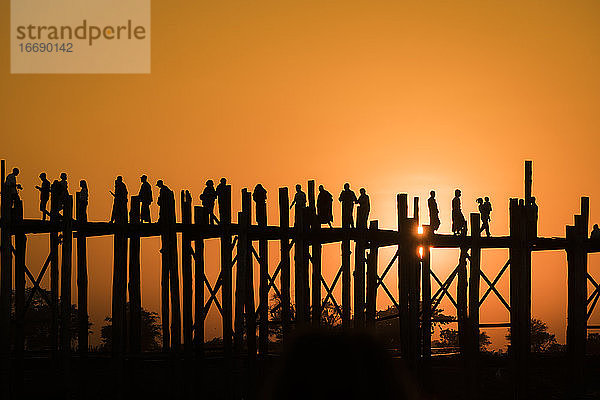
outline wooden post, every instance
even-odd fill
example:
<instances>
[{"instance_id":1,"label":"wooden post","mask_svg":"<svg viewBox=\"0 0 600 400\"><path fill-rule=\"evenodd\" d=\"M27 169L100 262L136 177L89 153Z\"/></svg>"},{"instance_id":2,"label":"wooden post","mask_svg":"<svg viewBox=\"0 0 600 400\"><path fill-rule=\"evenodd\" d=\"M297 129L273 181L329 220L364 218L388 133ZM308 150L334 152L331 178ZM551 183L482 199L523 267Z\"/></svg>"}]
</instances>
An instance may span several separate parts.
<instances>
[{"instance_id":1,"label":"wooden post","mask_svg":"<svg viewBox=\"0 0 600 400\"><path fill-rule=\"evenodd\" d=\"M269 270L268 247L268 239L261 238L259 241L259 278L260 276L259 288L259 351L262 356L268 353L269 334L268 329L269 317L268 306L269 300L268 296L269 292ZM257 225L264 230L267 226L267 206L266 202L258 201L256 204L256 217Z\"/></svg>"},{"instance_id":2,"label":"wooden post","mask_svg":"<svg viewBox=\"0 0 600 400\"><path fill-rule=\"evenodd\" d=\"M367 271L366 294L366 327L370 329L375 329L376 309L377 281L378 257L378 244L376 236L375 236L378 230L378 220L370 221L369 232L369 254L367 260Z\"/></svg>"},{"instance_id":3,"label":"wooden post","mask_svg":"<svg viewBox=\"0 0 600 400\"><path fill-rule=\"evenodd\" d=\"M173 197L173 203L169 208L173 213L169 220L168 230L169 262L170 293L171 301L171 346L174 351L179 352L181 345L181 310L179 286L179 278L177 242L175 206L175 201Z\"/></svg>"},{"instance_id":4,"label":"wooden post","mask_svg":"<svg viewBox=\"0 0 600 400\"><path fill-rule=\"evenodd\" d=\"M126 307L127 275L127 248L126 223L127 211L120 210L116 213L117 217L115 223L117 230L114 236L114 243L113 252L114 256L113 263L114 267L113 274L112 315L112 347L113 355L118 358L122 356L125 349L126 327Z\"/></svg>"},{"instance_id":5,"label":"wooden post","mask_svg":"<svg viewBox=\"0 0 600 400\"><path fill-rule=\"evenodd\" d=\"M78 319L79 324L78 335L78 348L80 357L86 357L88 349L88 283L87 260L87 241L85 229L87 222L87 200L81 192L76 192L76 219L78 224L77 233L77 261Z\"/></svg>"},{"instance_id":6,"label":"wooden post","mask_svg":"<svg viewBox=\"0 0 600 400\"><path fill-rule=\"evenodd\" d=\"M422 289L421 293L422 303L422 350L424 379L429 379L430 375L431 349L431 331L432 325L431 316L432 318L431 289L430 263L431 257L430 246L433 233L429 225L423 225L423 239L422 243L423 249L423 255L421 261L422 266L421 271L421 281Z\"/></svg>"},{"instance_id":7,"label":"wooden post","mask_svg":"<svg viewBox=\"0 0 600 400\"><path fill-rule=\"evenodd\" d=\"M467 312L468 304L467 281L467 266L466 268L468 253L468 247L463 244L460 248L459 262L457 276L458 280L457 285L457 312L459 343L460 350L463 361L467 360L468 342L467 335L468 326L467 321L468 317Z\"/></svg>"},{"instance_id":8,"label":"wooden post","mask_svg":"<svg viewBox=\"0 0 600 400\"><path fill-rule=\"evenodd\" d=\"M581 214L575 216L575 225L567 227L566 235L567 239L568 287L567 344L571 389L572 394L576 395L581 391L583 382L582 378L585 372L585 355L587 335L587 252L584 246L584 242L588 235L589 202L589 198L581 197Z\"/></svg>"},{"instance_id":9,"label":"wooden post","mask_svg":"<svg viewBox=\"0 0 600 400\"><path fill-rule=\"evenodd\" d=\"M525 204L529 204L529 202L532 196L532 161L530 160L526 160L525 163L525 189L524 194Z\"/></svg>"},{"instance_id":10,"label":"wooden post","mask_svg":"<svg viewBox=\"0 0 600 400\"><path fill-rule=\"evenodd\" d=\"M312 263L312 320L313 326L318 328L321 323L322 310L321 299L322 260L322 246L320 237L321 233L321 225L314 213L310 213L314 220L312 232L313 236L312 241L312 253L311 257Z\"/></svg>"},{"instance_id":11,"label":"wooden post","mask_svg":"<svg viewBox=\"0 0 600 400\"><path fill-rule=\"evenodd\" d=\"M305 286L307 283L305 275L305 249L304 251L305 243L305 223L304 218L306 214L303 209L296 209L302 212L295 212L295 232L294 261L296 312L296 326L297 328L305 326L308 321L308 300L306 297L306 293Z\"/></svg>"},{"instance_id":12,"label":"wooden post","mask_svg":"<svg viewBox=\"0 0 600 400\"><path fill-rule=\"evenodd\" d=\"M419 327L420 297L420 275L419 240L417 240L419 221L419 198L414 196L413 201L414 208L413 218L408 221L407 227L409 229L406 236L408 245L406 257L408 262L408 268L407 272L409 279L408 283L409 287L409 325L409 346L410 362L416 370L418 359L420 352L420 331Z\"/></svg>"},{"instance_id":13,"label":"wooden post","mask_svg":"<svg viewBox=\"0 0 600 400\"><path fill-rule=\"evenodd\" d=\"M352 222L351 218L348 220L342 220L342 227L344 231L344 236L341 243L341 253L342 285L342 326L346 328L350 327L351 303L351 265L350 267L351 259L350 232Z\"/></svg>"},{"instance_id":14,"label":"wooden post","mask_svg":"<svg viewBox=\"0 0 600 400\"><path fill-rule=\"evenodd\" d=\"M248 247L247 232L247 220L250 207L250 203L248 199L249 192L245 187L242 191L242 212L238 212L238 229L237 252L236 284L235 297L235 310L234 333L234 344L236 355L240 355L243 347L244 325L244 308L246 304L246 300L248 285L246 284L249 258L248 255L250 252Z\"/></svg>"},{"instance_id":15,"label":"wooden post","mask_svg":"<svg viewBox=\"0 0 600 400\"><path fill-rule=\"evenodd\" d=\"M14 385L16 394L21 395L24 383L24 358L25 336L24 328L25 306L25 266L26 246L27 238L24 232L16 230L15 235L15 320L16 324L15 329L15 357L16 363Z\"/></svg>"},{"instance_id":16,"label":"wooden post","mask_svg":"<svg viewBox=\"0 0 600 400\"><path fill-rule=\"evenodd\" d=\"M69 390L70 361L71 327L71 288L72 266L72 237L73 195L67 195L65 199L63 214L62 262L61 269L61 282L60 286L61 290L61 318L60 343L62 357L62 370L65 381L66 390Z\"/></svg>"},{"instance_id":17,"label":"wooden post","mask_svg":"<svg viewBox=\"0 0 600 400\"><path fill-rule=\"evenodd\" d=\"M204 286L205 272L204 249L204 240L200 238L196 238L194 242L195 249L194 254L194 264L195 268L194 281L194 347L197 357L202 358L204 355L204 346L205 320L206 316L204 312ZM199 227L206 227L209 223L209 215L207 210L201 206L194 206L194 223Z\"/></svg>"},{"instance_id":18,"label":"wooden post","mask_svg":"<svg viewBox=\"0 0 600 400\"><path fill-rule=\"evenodd\" d=\"M531 266L527 246L525 208L522 200L510 199L509 205L511 246L509 250L511 263L510 267L511 321L511 351L513 355L513 359L515 382L515 397L520 398L526 398L527 394L528 372L528 362L530 349L531 289L530 285L531 279Z\"/></svg>"},{"instance_id":19,"label":"wooden post","mask_svg":"<svg viewBox=\"0 0 600 400\"><path fill-rule=\"evenodd\" d=\"M407 231L407 218L408 212L407 193L397 195L398 236L398 294L399 292L398 300L399 306L400 346L402 357L407 359L410 351L409 336L409 309L408 286L408 273L407 273L409 261L407 251L408 244Z\"/></svg>"},{"instance_id":20,"label":"wooden post","mask_svg":"<svg viewBox=\"0 0 600 400\"><path fill-rule=\"evenodd\" d=\"M477 213L470 213L471 238L472 243L470 259L469 280L469 295L468 312L469 310L468 322L469 328L468 341L470 348L468 352L468 375L467 373L469 396L474 399L478 397L478 369L479 347L479 306L481 249L480 240L480 215Z\"/></svg>"},{"instance_id":21,"label":"wooden post","mask_svg":"<svg viewBox=\"0 0 600 400\"><path fill-rule=\"evenodd\" d=\"M169 267L170 263L169 258L169 247L168 243L169 239L167 216L163 213L166 217L162 220L158 219L161 226L161 231L160 235L161 241L161 312L162 338L162 350L166 352L170 349L171 343L170 327L169 322L170 317L169 296ZM167 205L163 205L160 207L168 207Z\"/></svg>"},{"instance_id":22,"label":"wooden post","mask_svg":"<svg viewBox=\"0 0 600 400\"><path fill-rule=\"evenodd\" d=\"M128 284L129 300L129 349L132 354L139 354L141 351L141 270L141 259L140 255L141 245L141 241L139 231L141 223L140 214L141 210L140 199L138 196L131 196L130 221L132 228L129 238L129 280Z\"/></svg>"},{"instance_id":23,"label":"wooden post","mask_svg":"<svg viewBox=\"0 0 600 400\"><path fill-rule=\"evenodd\" d=\"M12 257L10 225L11 202L8 192L4 189L5 179L5 160L1 160L1 210L0 226L1 230L0 249L1 254L0 275L0 357L1 361L0 382L0 393L4 399L9 397L11 383L10 376L10 332L12 277Z\"/></svg>"},{"instance_id":24,"label":"wooden post","mask_svg":"<svg viewBox=\"0 0 600 400\"><path fill-rule=\"evenodd\" d=\"M359 229L358 238L355 243L354 293L354 327L360 329L364 328L365 318L365 252L367 233L366 229Z\"/></svg>"},{"instance_id":25,"label":"wooden post","mask_svg":"<svg viewBox=\"0 0 600 400\"><path fill-rule=\"evenodd\" d=\"M231 367L232 343L232 281L232 248L231 225L231 185L227 185L222 197L219 200L219 209L220 223L223 228L221 239L221 263L222 289L222 302L223 316L222 321L223 335L224 353L226 361L227 369Z\"/></svg>"},{"instance_id":26,"label":"wooden post","mask_svg":"<svg viewBox=\"0 0 600 400\"><path fill-rule=\"evenodd\" d=\"M257 347L256 338L256 311L254 295L254 277L253 266L254 262L253 255L251 250L252 246L252 242L248 236L248 232L251 225L252 215L252 210L251 205L252 201L251 192L246 190L242 195L243 220L242 220L244 237L240 238L244 240L246 263L243 284L246 284L244 304L246 325L247 329L246 334L248 355L252 363L255 360Z\"/></svg>"},{"instance_id":27,"label":"wooden post","mask_svg":"<svg viewBox=\"0 0 600 400\"><path fill-rule=\"evenodd\" d=\"M251 250L252 242L248 236L248 231L250 227L251 219L251 213L250 202L249 202L247 211L244 215L244 224L243 228L244 232L242 236L246 236L238 239L239 240L245 241L246 255L246 270L244 274L245 279L242 283L246 285L245 296L245 305L244 303L245 313L247 346L248 356L252 366L256 358L257 347L256 334L256 312L254 290L254 283L253 258ZM250 200L250 192L247 193L248 200Z\"/></svg>"},{"instance_id":28,"label":"wooden post","mask_svg":"<svg viewBox=\"0 0 600 400\"><path fill-rule=\"evenodd\" d=\"M315 181L313 180L309 180L308 183L307 188L308 204L308 208L312 210L314 212L316 208L315 193ZM306 220L305 223L307 222Z\"/></svg>"},{"instance_id":29,"label":"wooden post","mask_svg":"<svg viewBox=\"0 0 600 400\"><path fill-rule=\"evenodd\" d=\"M193 301L192 278L192 256L193 250L191 246L191 239L188 231L184 230L182 237L182 259L181 263L182 267L183 293L183 327L184 351L187 357L191 357L192 348L193 328L192 305ZM192 199L189 191L181 190L181 207L182 223L190 228L192 223Z\"/></svg>"},{"instance_id":30,"label":"wooden post","mask_svg":"<svg viewBox=\"0 0 600 400\"><path fill-rule=\"evenodd\" d=\"M59 245L58 232L53 230L50 234L50 283L52 316L50 334L50 345L53 359L57 361L57 357L59 334L58 336L59 328L59 276ZM50 213L50 222L55 226L59 225L60 218L55 211ZM57 210L59 207L56 203L61 200L54 197L56 196L51 196L51 210Z\"/></svg>"},{"instance_id":31,"label":"wooden post","mask_svg":"<svg viewBox=\"0 0 600 400\"><path fill-rule=\"evenodd\" d=\"M280 241L281 285L281 320L283 332L283 337L284 343L289 336L291 324L290 299L290 260L289 231L289 196L287 187L283 187L279 189L279 201L280 221L281 237Z\"/></svg>"}]
</instances>

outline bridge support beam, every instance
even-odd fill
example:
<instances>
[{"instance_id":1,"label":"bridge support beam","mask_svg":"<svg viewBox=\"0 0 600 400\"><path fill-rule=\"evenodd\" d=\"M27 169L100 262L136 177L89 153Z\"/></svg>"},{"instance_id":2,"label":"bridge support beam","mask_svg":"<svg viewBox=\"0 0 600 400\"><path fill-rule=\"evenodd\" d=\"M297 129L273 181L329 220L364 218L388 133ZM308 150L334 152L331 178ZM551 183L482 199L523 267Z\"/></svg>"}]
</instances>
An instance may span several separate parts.
<instances>
[{"instance_id":1,"label":"bridge support beam","mask_svg":"<svg viewBox=\"0 0 600 400\"><path fill-rule=\"evenodd\" d=\"M476 213L470 213L471 238L472 240L469 268L469 292L468 339L469 349L467 353L468 357L467 364L467 387L469 398L474 399L478 399L478 372L479 350L479 337L480 333L479 326L479 302L481 259L480 234L480 214Z\"/></svg>"},{"instance_id":2,"label":"bridge support beam","mask_svg":"<svg viewBox=\"0 0 600 400\"><path fill-rule=\"evenodd\" d=\"M281 307L281 321L283 333L283 342L289 337L291 326L291 312L290 308L291 304L290 297L290 268L289 213L289 195L287 187L279 188L279 200L280 222L280 227L282 231L282 235L280 241L280 249L281 277L280 281L281 287L281 297L280 301Z\"/></svg>"},{"instance_id":3,"label":"bridge support beam","mask_svg":"<svg viewBox=\"0 0 600 400\"><path fill-rule=\"evenodd\" d=\"M571 391L573 395L577 395L582 389L584 372L585 352L587 336L587 252L584 246L584 242L588 235L589 205L589 198L581 197L581 215L575 215L575 226L566 226L568 274L567 276L568 284L567 339L567 348L569 364Z\"/></svg>"},{"instance_id":4,"label":"bridge support beam","mask_svg":"<svg viewBox=\"0 0 600 400\"><path fill-rule=\"evenodd\" d=\"M527 398L527 387L528 383L531 328L531 250L528 245L526 208L523 200L512 198L509 204L511 246L509 250L511 263L510 267L511 343L511 349L514 369L515 383L515 398Z\"/></svg>"},{"instance_id":5,"label":"bridge support beam","mask_svg":"<svg viewBox=\"0 0 600 400\"><path fill-rule=\"evenodd\" d=\"M367 258L366 287L366 327L371 330L375 328L376 312L377 285L378 267L378 245L375 239L375 234L378 229L378 220L370 221L369 230L369 253Z\"/></svg>"}]
</instances>

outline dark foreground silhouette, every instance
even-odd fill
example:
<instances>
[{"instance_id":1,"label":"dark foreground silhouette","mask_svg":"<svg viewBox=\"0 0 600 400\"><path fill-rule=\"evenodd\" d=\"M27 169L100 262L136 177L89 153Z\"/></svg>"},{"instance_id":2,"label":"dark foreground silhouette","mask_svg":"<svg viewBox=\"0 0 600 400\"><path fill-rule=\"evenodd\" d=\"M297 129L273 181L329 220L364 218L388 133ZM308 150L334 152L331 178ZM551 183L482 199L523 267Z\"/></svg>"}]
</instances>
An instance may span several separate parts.
<instances>
[{"instance_id":1,"label":"dark foreground silhouette","mask_svg":"<svg viewBox=\"0 0 600 400\"><path fill-rule=\"evenodd\" d=\"M403 366L393 362L392 357L372 335L362 332L350 333L319 331L311 331L296 337L287 347L281 360L276 364L269 382L260 398L266 400L278 400L285 399L294 400L317 399L327 400L372 399L384 400L391 399L415 399L414 391L410 389L411 383Z\"/></svg>"}]
</instances>

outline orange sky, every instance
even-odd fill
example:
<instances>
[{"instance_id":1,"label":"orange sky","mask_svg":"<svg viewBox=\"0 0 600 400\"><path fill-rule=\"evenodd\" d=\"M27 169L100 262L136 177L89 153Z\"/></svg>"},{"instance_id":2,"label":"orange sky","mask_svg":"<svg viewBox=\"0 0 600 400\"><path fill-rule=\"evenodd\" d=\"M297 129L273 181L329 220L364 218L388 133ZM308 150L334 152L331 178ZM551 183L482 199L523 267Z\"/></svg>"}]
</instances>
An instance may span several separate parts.
<instances>
[{"instance_id":1,"label":"orange sky","mask_svg":"<svg viewBox=\"0 0 600 400\"><path fill-rule=\"evenodd\" d=\"M564 227L578 210L580 195L591 195L591 223L600 219L594 203L600 196L597 156L600 94L600 26L597 22L600 4L593 1L455 1L451 2L343 1L202 2L178 0L152 3L152 73L148 75L9 75L9 1L0 2L0 106L1 157L20 167L26 216L37 217L36 176L44 170L53 178L66 170L73 192L79 179L86 178L90 189L90 220L106 220L110 217L111 190L116 174L123 175L131 193L138 191L138 176L145 172L153 182L160 177L174 190L191 189L196 203L205 179L227 176L234 186L234 207L239 208L239 189L261 182L270 193L269 221L276 221L276 188L314 178L336 196L345 180L371 194L372 215L384 228L395 226L395 192L420 196L422 210L430 188L438 192L443 232L449 232L450 198L455 187L462 187L464 213L475 211L475 197L490 195L493 204L492 233L508 233L508 197L522 195L523 159L534 159L534 192L540 206L540 235L564 236ZM564 341L566 310L566 261L562 252L534 256L533 314L547 321L560 341ZM111 240L94 238L89 245L91 311L97 334L102 318L110 312ZM159 310L159 257L157 240L143 241L143 303L148 309ZM35 272L45 257L47 238L31 239L27 262ZM489 254L489 275L495 275L507 256ZM481 321L499 321L507 317L493 303ZM440 251L438 269L448 270L456 258ZM220 333L216 327L207 329L207 338ZM338 262L330 262L326 273L333 274ZM334 259L340 248L334 247L327 259ZM505 333L494 333L496 341Z\"/></svg>"}]
</instances>

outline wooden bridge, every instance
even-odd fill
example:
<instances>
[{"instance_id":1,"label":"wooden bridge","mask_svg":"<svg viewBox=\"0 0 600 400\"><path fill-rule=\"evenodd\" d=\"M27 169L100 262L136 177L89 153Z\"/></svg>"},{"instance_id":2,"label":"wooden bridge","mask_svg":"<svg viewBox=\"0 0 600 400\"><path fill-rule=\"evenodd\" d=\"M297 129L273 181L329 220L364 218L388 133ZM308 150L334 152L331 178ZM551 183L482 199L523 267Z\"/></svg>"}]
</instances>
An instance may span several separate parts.
<instances>
[{"instance_id":1,"label":"wooden bridge","mask_svg":"<svg viewBox=\"0 0 600 400\"><path fill-rule=\"evenodd\" d=\"M26 283L43 293L40 283L45 274L50 274L50 288L45 299L52 310L51 355L59 362L61 373L68 377L72 356L70 331L71 277L76 272L79 323L77 351L82 358L88 353L87 274L87 241L97 236L113 236L114 265L112 293L112 357L117 361L141 353L140 238L153 236L161 238L162 279L161 284L162 349L197 362L204 358L204 323L209 310L215 307L220 314L223 334L223 357L226 373L236 358L243 356L251 363L269 354L269 324L281 324L284 342L295 329L320 326L323 306L331 301L345 329L371 329L376 324L376 297L383 294L392 302L400 322L398 334L401 356L410 368L427 372L430 364L432 315L445 296L456 306L460 348L470 393L476 397L480 328L511 327L511 353L515 375L515 394L525 396L530 351L531 289L531 255L533 251L565 250L568 262L568 317L567 342L569 369L576 382L583 374L587 329L596 328L587 322L600 296L600 286L588 272L586 254L600 251L600 244L588 238L589 198L581 197L581 210L563 238L544 238L537 235L538 208L532 200L532 162L525 161L524 199L510 199L510 236L480 237L480 214L470 213L470 234L461 236L433 233L419 218L419 198L413 198L413 213L409 216L409 195L397 194L397 230L378 229L378 221L371 221L367 230L348 226L324 228L316 220L314 180L308 183L308 208L297 208L291 226L288 187L279 188L279 225L268 225L266 203L255 203L256 224L252 224L252 193L243 188L241 210L237 215L237 224L232 221L231 185L218 200L219 222L211 225L208 210L193 205L189 191L181 191L181 222L175 220L175 205L163 206L159 223L140 223L140 199L132 195L129 217L112 223L87 221L86 205L69 195L61 217L54 216L48 221L23 218L22 207L13 207L2 189L1 224L0 338L2 396L17 393L23 382L23 361L25 352L24 321L31 298L25 298ZM49 233L50 251L37 277L27 265L26 254L27 234ZM432 248L460 248L458 263L448 276L440 276L429 260ZM510 313L510 321L488 324L480 323L480 306L491 295L496 295ZM508 248L509 258L496 276L489 277L480 269L481 250L491 248ZM322 273L322 245L330 243L341 243L341 265L331 282ZM205 273L204 247L206 239L220 239L220 273L213 283ZM274 293L281 301L281 320L269 321L269 296ZM278 264L269 266L269 243L273 240L281 244ZM391 246L396 249L394 256L380 268L378 249ZM510 293L504 296L495 286L506 272L510 278ZM396 272L398 288L390 288L385 279ZM292 272L294 276L295 313L290 295ZM75 239L76 265L72 266L73 239ZM254 266L259 268L259 282L254 283ZM457 294L450 293L450 285L457 280ZM177 233L182 234L181 249L177 244ZM588 279L595 289L590 294L587 289ZM341 300L333 292L341 285ZM126 311L127 296L130 304L129 322ZM4 186L5 163L2 159L2 181ZM259 289L257 305L254 290ZM487 287L481 296L481 284Z\"/></svg>"}]
</instances>

